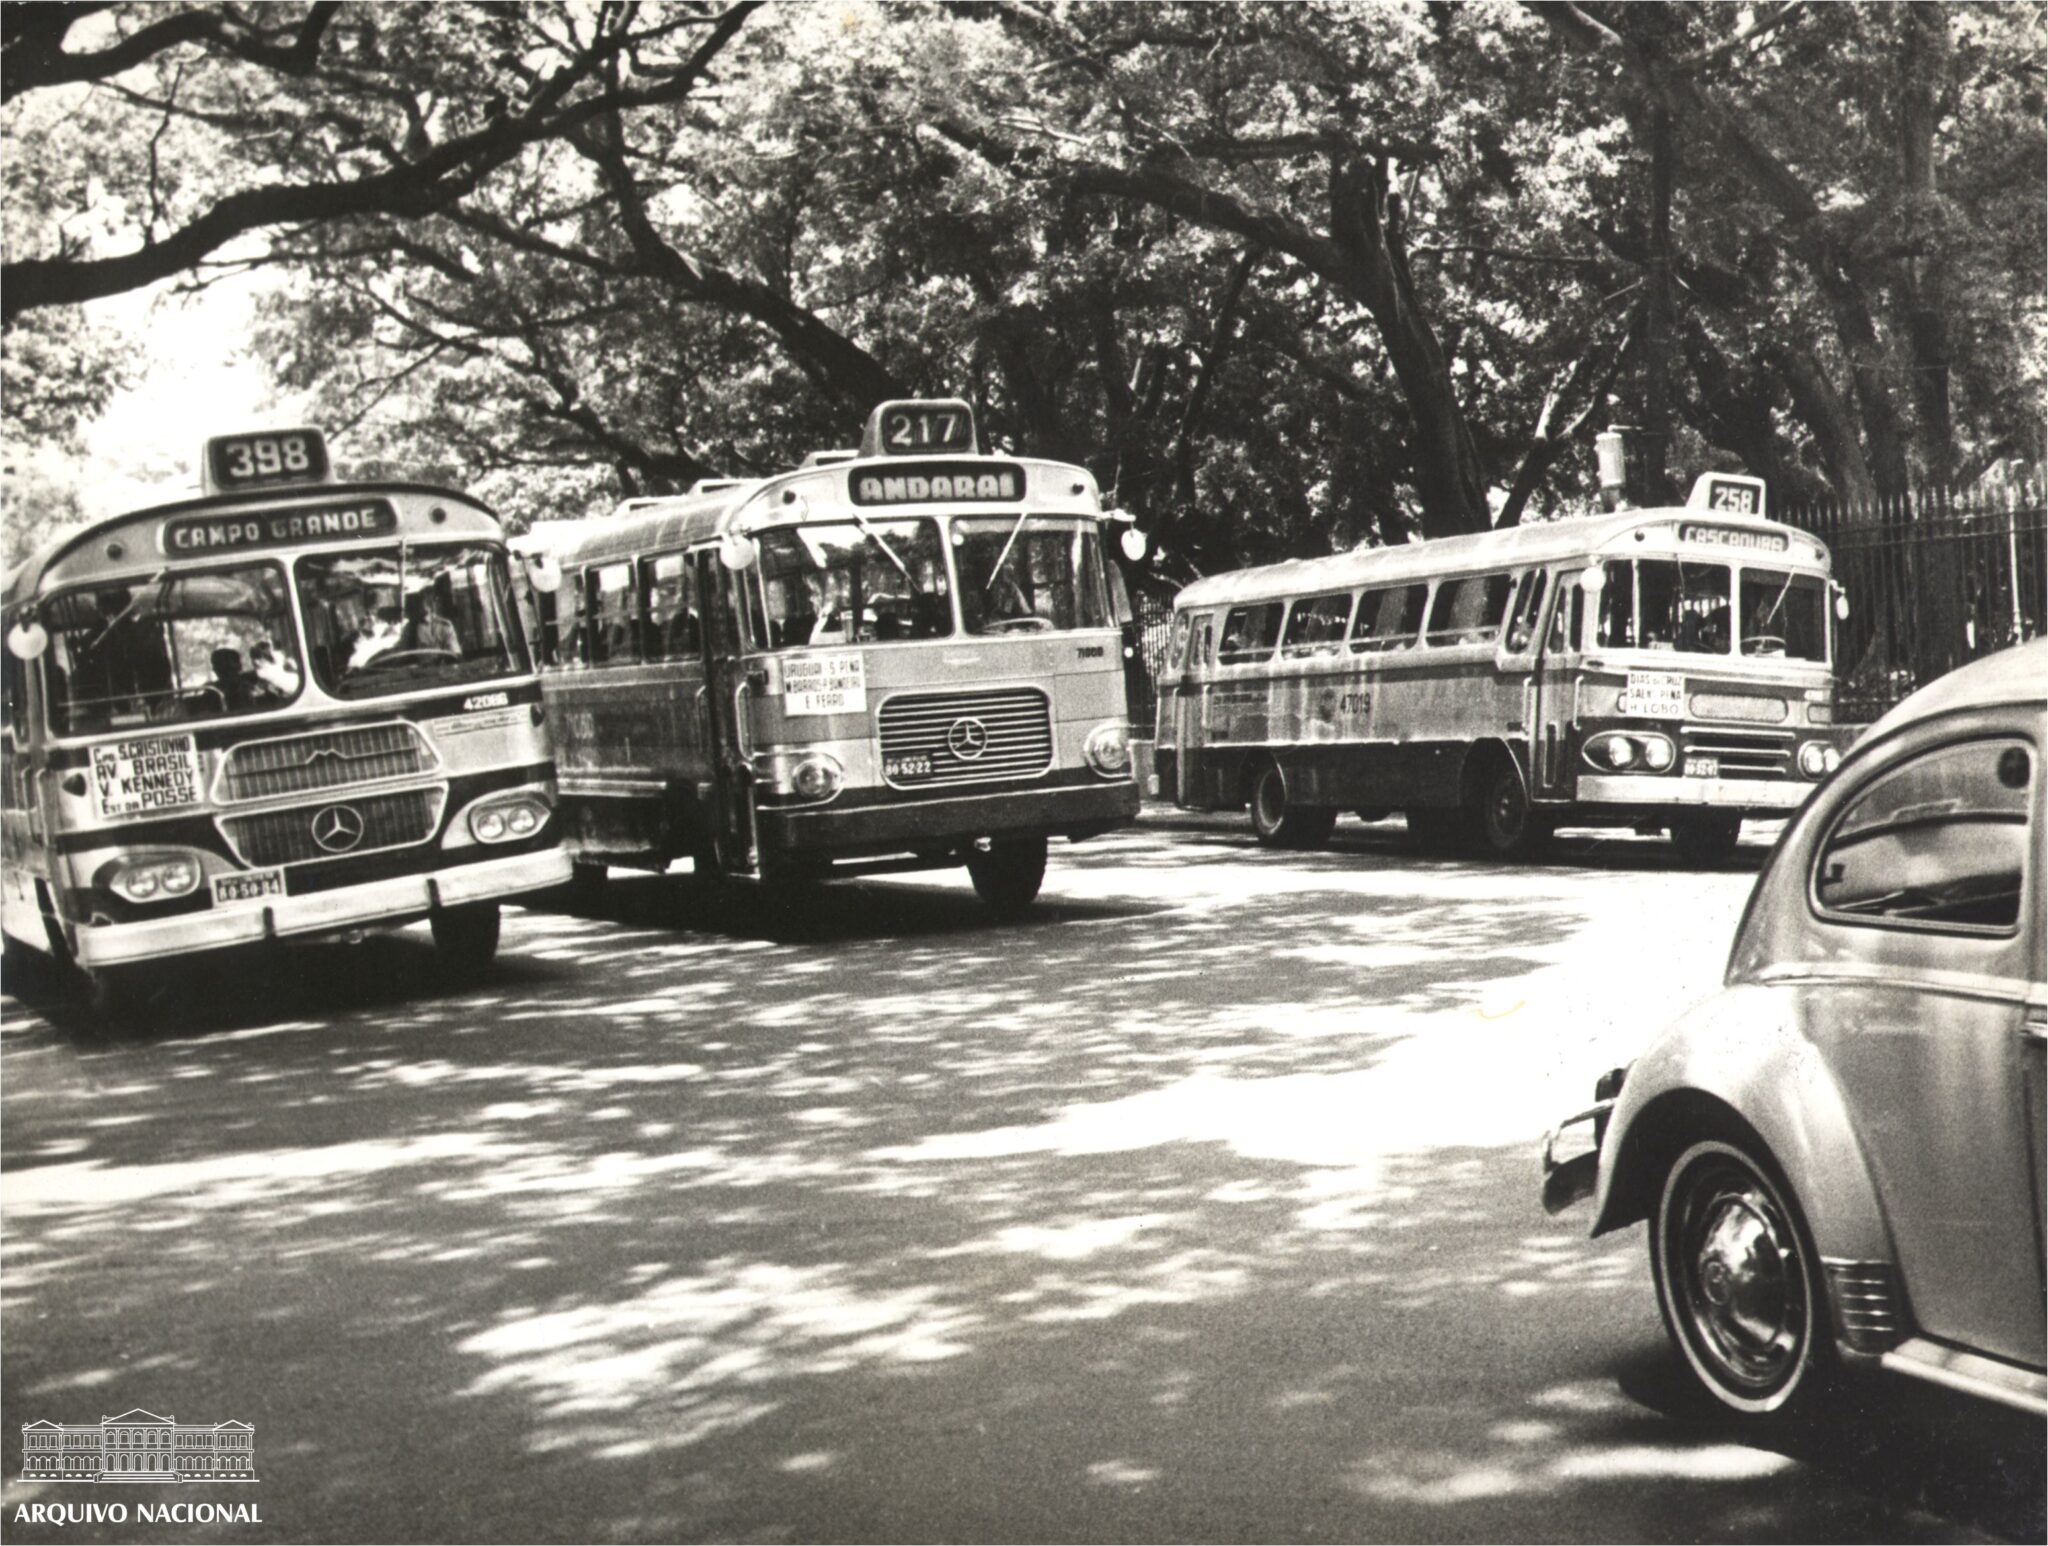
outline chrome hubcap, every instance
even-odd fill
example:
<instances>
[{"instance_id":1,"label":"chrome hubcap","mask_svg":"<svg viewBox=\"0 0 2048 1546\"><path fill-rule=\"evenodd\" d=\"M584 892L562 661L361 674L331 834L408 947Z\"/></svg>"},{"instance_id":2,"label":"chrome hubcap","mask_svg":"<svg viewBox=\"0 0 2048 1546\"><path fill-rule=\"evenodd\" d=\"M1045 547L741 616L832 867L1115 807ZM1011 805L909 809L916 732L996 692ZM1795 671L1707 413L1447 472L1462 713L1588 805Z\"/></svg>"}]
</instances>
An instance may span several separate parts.
<instances>
[{"instance_id":1,"label":"chrome hubcap","mask_svg":"<svg viewBox=\"0 0 2048 1546\"><path fill-rule=\"evenodd\" d=\"M1670 1245L1679 1271L1680 1307L1699 1351L1714 1363L1731 1383L1752 1390L1766 1390L1782 1381L1797 1363L1805 1333L1807 1296L1803 1265L1791 1226L1773 1197L1755 1178L1729 1165L1717 1165L1697 1179Z\"/></svg>"}]
</instances>

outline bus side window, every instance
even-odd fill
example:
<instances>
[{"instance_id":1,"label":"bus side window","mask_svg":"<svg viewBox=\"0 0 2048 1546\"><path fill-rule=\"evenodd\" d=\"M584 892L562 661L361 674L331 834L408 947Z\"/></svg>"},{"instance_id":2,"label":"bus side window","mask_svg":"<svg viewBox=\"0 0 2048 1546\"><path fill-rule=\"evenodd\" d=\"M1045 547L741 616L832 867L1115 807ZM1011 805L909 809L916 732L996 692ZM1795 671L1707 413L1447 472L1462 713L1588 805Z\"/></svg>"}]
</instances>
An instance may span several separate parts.
<instances>
[{"instance_id":1,"label":"bus side window","mask_svg":"<svg viewBox=\"0 0 2048 1546\"><path fill-rule=\"evenodd\" d=\"M1257 605L1233 608L1225 618L1217 660L1219 664L1242 664L1263 661L1272 655L1277 644L1284 603L1273 602Z\"/></svg>"},{"instance_id":2,"label":"bus side window","mask_svg":"<svg viewBox=\"0 0 2048 1546\"><path fill-rule=\"evenodd\" d=\"M1520 581L1520 590L1505 644L1509 652L1520 654L1529 650L1536 637L1547 589L1548 572L1540 569L1525 572Z\"/></svg>"},{"instance_id":3,"label":"bus side window","mask_svg":"<svg viewBox=\"0 0 2048 1546\"><path fill-rule=\"evenodd\" d=\"M645 623L645 656L649 659L695 659L702 653L702 629L692 572L682 553L669 553L642 560L640 567Z\"/></svg>"},{"instance_id":4,"label":"bus side window","mask_svg":"<svg viewBox=\"0 0 2048 1546\"><path fill-rule=\"evenodd\" d=\"M1431 607L1424 643L1435 646L1492 642L1500 632L1512 583L1510 575L1469 576L1440 583Z\"/></svg>"},{"instance_id":5,"label":"bus side window","mask_svg":"<svg viewBox=\"0 0 2048 1546\"><path fill-rule=\"evenodd\" d=\"M638 658L638 641L633 567L629 562L600 566L592 572L592 624L590 638L593 659L611 663L629 663Z\"/></svg>"},{"instance_id":6,"label":"bus side window","mask_svg":"<svg viewBox=\"0 0 2048 1546\"><path fill-rule=\"evenodd\" d=\"M1199 622L1190 661L1192 667L1206 668L1214 664L1214 615L1205 615Z\"/></svg>"},{"instance_id":7,"label":"bus side window","mask_svg":"<svg viewBox=\"0 0 2048 1546\"><path fill-rule=\"evenodd\" d=\"M1191 664L1187 658L1187 651L1192 632L1190 614L1178 613L1173 618L1171 639L1166 656L1167 672L1174 674L1179 674L1189 669Z\"/></svg>"},{"instance_id":8,"label":"bus side window","mask_svg":"<svg viewBox=\"0 0 2048 1546\"><path fill-rule=\"evenodd\" d=\"M1581 571L1567 570L1558 575L1547 650L1552 653L1574 651L1579 648L1580 638Z\"/></svg>"},{"instance_id":9,"label":"bus side window","mask_svg":"<svg viewBox=\"0 0 2048 1546\"><path fill-rule=\"evenodd\" d=\"M1348 592L1301 599L1294 602L1287 620L1282 646L1282 654L1289 659L1334 653L1340 648L1350 618L1352 598Z\"/></svg>"},{"instance_id":10,"label":"bus side window","mask_svg":"<svg viewBox=\"0 0 2048 1546\"><path fill-rule=\"evenodd\" d=\"M1426 583L1405 586L1367 591L1361 597L1351 635L1350 649L1356 653L1412 649L1421 625L1427 591Z\"/></svg>"},{"instance_id":11,"label":"bus side window","mask_svg":"<svg viewBox=\"0 0 2048 1546\"><path fill-rule=\"evenodd\" d=\"M704 550L699 557L701 590L704 600L706 623L705 648L708 656L730 660L740 653L739 625L732 592L733 573L723 568L713 551Z\"/></svg>"},{"instance_id":12,"label":"bus side window","mask_svg":"<svg viewBox=\"0 0 2048 1546\"><path fill-rule=\"evenodd\" d=\"M563 581L555 596L559 628L559 659L562 664L580 664L588 662L588 576L583 570L565 571Z\"/></svg>"}]
</instances>

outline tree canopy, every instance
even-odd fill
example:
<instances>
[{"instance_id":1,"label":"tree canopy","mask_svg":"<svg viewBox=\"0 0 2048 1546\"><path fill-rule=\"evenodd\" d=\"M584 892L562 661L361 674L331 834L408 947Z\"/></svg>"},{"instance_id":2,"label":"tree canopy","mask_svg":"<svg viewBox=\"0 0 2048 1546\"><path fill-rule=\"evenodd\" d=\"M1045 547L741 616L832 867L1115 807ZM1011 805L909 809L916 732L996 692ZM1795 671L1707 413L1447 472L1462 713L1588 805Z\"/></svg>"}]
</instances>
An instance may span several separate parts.
<instances>
[{"instance_id":1,"label":"tree canopy","mask_svg":"<svg viewBox=\"0 0 2048 1546\"><path fill-rule=\"evenodd\" d=\"M282 384L309 391L356 458L475 482L518 518L569 515L713 474L761 473L849 437L874 399L908 392L970 395L997 438L1086 463L1186 572L1524 518L1585 497L1589 436L1618 419L1662 432L1673 467L1736 466L1771 479L1779 496L1888 494L2040 452L2044 355L2043 10L2033 5L1384 4L1121 4L1074 0L412 6L348 3L10 6L0 16L8 161L4 298L11 435L40 435L93 401L44 341L80 303L136 285L258 268L274 274L255 347Z\"/></svg>"}]
</instances>

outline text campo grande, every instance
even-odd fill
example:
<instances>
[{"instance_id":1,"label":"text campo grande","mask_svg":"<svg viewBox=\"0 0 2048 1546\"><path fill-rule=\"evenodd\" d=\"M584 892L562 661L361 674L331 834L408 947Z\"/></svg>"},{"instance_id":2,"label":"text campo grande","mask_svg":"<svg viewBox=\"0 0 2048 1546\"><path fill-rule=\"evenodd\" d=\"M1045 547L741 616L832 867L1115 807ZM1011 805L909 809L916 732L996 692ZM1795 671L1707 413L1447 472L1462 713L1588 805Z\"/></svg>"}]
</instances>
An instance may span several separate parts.
<instances>
[{"instance_id":1,"label":"text campo grande","mask_svg":"<svg viewBox=\"0 0 2048 1546\"><path fill-rule=\"evenodd\" d=\"M101 1524L154 1523L179 1524L261 1524L260 1505L249 1503L176 1502L127 1504L123 1503L19 1503L8 1520L13 1526L26 1523L52 1525Z\"/></svg>"}]
</instances>

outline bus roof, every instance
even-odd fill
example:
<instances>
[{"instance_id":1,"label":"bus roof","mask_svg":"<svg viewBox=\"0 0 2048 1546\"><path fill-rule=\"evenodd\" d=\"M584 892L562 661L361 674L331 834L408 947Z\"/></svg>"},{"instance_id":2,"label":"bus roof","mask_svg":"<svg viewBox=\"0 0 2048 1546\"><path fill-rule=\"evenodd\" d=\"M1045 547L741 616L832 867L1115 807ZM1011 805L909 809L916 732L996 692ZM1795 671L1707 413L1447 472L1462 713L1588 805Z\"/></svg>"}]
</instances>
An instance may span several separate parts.
<instances>
[{"instance_id":1,"label":"bus roof","mask_svg":"<svg viewBox=\"0 0 2048 1546\"><path fill-rule=\"evenodd\" d=\"M1327 557L1286 561L1203 578L1182 589L1174 604L1181 608L1278 599L1370 585L1416 582L1447 574L1528 567L1582 555L1607 553L1631 534L1651 528L1682 525L1784 537L1785 551L1761 555L1784 562L1824 562L1826 547L1809 533L1765 518L1683 505L1608 512L1552 522L1388 547L1360 549ZM1744 550L1731 547L1724 556L1741 556Z\"/></svg>"},{"instance_id":2,"label":"bus roof","mask_svg":"<svg viewBox=\"0 0 2048 1546\"><path fill-rule=\"evenodd\" d=\"M322 484L195 497L105 517L64 531L46 540L7 572L0 594L0 609L11 612L40 593L47 583L69 584L81 579L155 573L164 567L165 553L154 539L162 523L172 518L204 514L230 516L243 511L309 508L366 497L408 495L456 502L497 526L497 513L476 497L438 485L401 481ZM121 557L105 556L89 566L91 574L59 572L88 566L65 563L83 557L85 549L100 540L114 541L125 533L150 540L129 542ZM217 559L263 552L264 548L226 549L207 557Z\"/></svg>"},{"instance_id":3,"label":"bus roof","mask_svg":"<svg viewBox=\"0 0 2048 1546\"><path fill-rule=\"evenodd\" d=\"M853 479L864 474L898 475L907 469L901 458L881 457L813 462L766 478L736 482L669 497L625 500L612 514L585 519L538 522L515 544L524 551L544 552L566 567L618 561L653 552L681 550L715 540L731 529L743 509L749 508L748 531L818 519L842 520L855 505L850 493ZM1072 513L1100 516L1100 503L1092 475L1072 464L1024 456L939 455L919 458L908 470L1020 468L1030 482L1048 477L1067 480L1050 501L1072 507ZM869 519L895 518L904 513L927 514L927 506L862 504L857 507ZM1039 505L1040 496L992 503L989 513L1015 512L1021 504ZM779 490L786 504L770 502ZM827 507L821 511L811 506L814 499ZM956 510L952 500L934 500Z\"/></svg>"}]
</instances>

